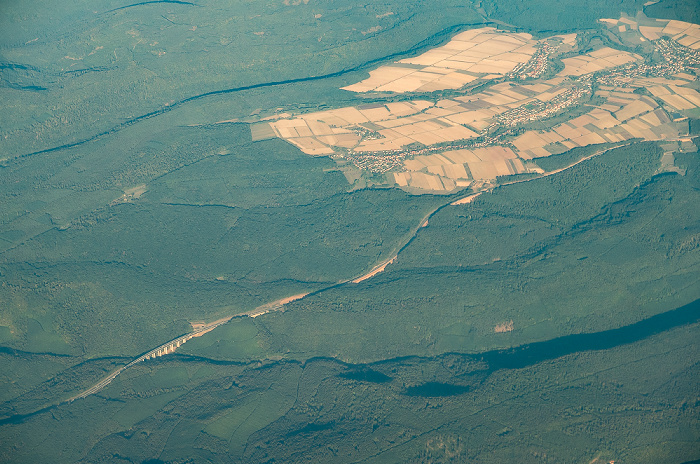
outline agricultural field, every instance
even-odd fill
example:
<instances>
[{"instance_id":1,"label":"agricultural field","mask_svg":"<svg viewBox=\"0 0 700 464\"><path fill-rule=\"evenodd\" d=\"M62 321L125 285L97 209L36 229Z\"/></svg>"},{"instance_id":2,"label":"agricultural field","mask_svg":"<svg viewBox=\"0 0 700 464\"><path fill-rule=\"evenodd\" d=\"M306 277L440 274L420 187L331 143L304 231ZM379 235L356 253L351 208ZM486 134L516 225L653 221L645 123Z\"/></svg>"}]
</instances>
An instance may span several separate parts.
<instances>
[{"instance_id":1,"label":"agricultural field","mask_svg":"<svg viewBox=\"0 0 700 464\"><path fill-rule=\"evenodd\" d=\"M370 78L342 89L357 92L379 91L400 93L411 92L429 92L439 90L460 88L475 81L487 80L506 75L518 66L528 62L535 53L537 43L530 34L497 33L496 28L482 28L466 31L455 36L446 45L431 50L416 57L400 60L390 66L384 66L370 72Z\"/></svg>"},{"instance_id":2,"label":"agricultural field","mask_svg":"<svg viewBox=\"0 0 700 464\"><path fill-rule=\"evenodd\" d=\"M350 161L360 170L385 174L388 186L393 184L412 192L452 192L469 187L476 189L491 186L498 177L542 171L532 159L562 153L577 147L640 140L653 141L676 140L689 135L687 117L700 110L700 94L693 86L696 77L688 73L700 64L700 53L691 46L700 26L682 22L641 19L659 26L641 26L626 17L617 20L601 20L626 42L658 41L652 51L663 55L663 63L650 67L641 55L604 46L582 54L577 48L575 35L553 36L536 41L528 34L513 34L490 28L474 29L457 35L447 44L410 59L400 60L371 72L368 79L343 88L350 91L400 94L462 88L492 82L486 90L438 100L408 100L348 107L256 123L251 129L254 140L276 136L288 141L309 155L332 157L343 162ZM533 78L548 60L561 54L562 69L552 78ZM561 119L573 110L580 114L545 130L527 129L535 122L555 118ZM538 48L546 50L545 58L534 56ZM662 38L672 38L674 47L658 40Z\"/></svg>"}]
</instances>

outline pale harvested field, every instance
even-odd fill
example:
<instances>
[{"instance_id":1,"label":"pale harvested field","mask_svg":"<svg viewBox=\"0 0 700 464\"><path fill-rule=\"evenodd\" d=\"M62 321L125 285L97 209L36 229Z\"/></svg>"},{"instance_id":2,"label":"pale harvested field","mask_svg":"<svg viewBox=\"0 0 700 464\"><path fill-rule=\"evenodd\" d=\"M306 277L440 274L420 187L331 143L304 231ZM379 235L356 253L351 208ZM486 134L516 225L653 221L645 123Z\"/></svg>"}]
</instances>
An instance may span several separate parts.
<instances>
[{"instance_id":1,"label":"pale harvested field","mask_svg":"<svg viewBox=\"0 0 700 464\"><path fill-rule=\"evenodd\" d=\"M393 174L395 181L399 186L403 186L404 187L408 185L408 181L410 178L410 174L403 172L397 172Z\"/></svg>"},{"instance_id":2,"label":"pale harvested field","mask_svg":"<svg viewBox=\"0 0 700 464\"><path fill-rule=\"evenodd\" d=\"M632 118L644 113L654 110L656 106L653 102L649 103L640 99L641 100L635 100L625 106L614 114L615 118L619 121L625 121Z\"/></svg>"},{"instance_id":3,"label":"pale harvested field","mask_svg":"<svg viewBox=\"0 0 700 464\"><path fill-rule=\"evenodd\" d=\"M334 153L333 149L312 137L301 137L299 138L288 138L287 140L291 143L298 147L302 152L312 155L328 155Z\"/></svg>"},{"instance_id":4,"label":"pale harvested field","mask_svg":"<svg viewBox=\"0 0 700 464\"><path fill-rule=\"evenodd\" d=\"M603 48L577 57L566 58L562 60L566 68L560 74L563 76L578 76L601 70L618 66L642 59L642 57L638 55L613 49L608 47Z\"/></svg>"},{"instance_id":5,"label":"pale harvested field","mask_svg":"<svg viewBox=\"0 0 700 464\"><path fill-rule=\"evenodd\" d=\"M428 51L416 57L404 59L387 66L383 66L370 72L370 77L358 83L342 88L349 91L360 92L376 91L402 93L417 91L431 91L460 88L485 74L501 76L513 70L518 64L527 62L535 52L536 43L529 34L520 34L499 32L492 28L483 28L466 31L458 35L445 45Z\"/></svg>"},{"instance_id":6,"label":"pale harvested field","mask_svg":"<svg viewBox=\"0 0 700 464\"><path fill-rule=\"evenodd\" d=\"M661 95L660 98L666 103L670 106L676 109L681 110L691 109L697 106L679 95L673 94L668 95Z\"/></svg>"},{"instance_id":7,"label":"pale harvested field","mask_svg":"<svg viewBox=\"0 0 700 464\"><path fill-rule=\"evenodd\" d=\"M575 46L577 35L577 33L569 33L571 34L567 34L554 36L560 38L563 42L564 43L570 46Z\"/></svg>"},{"instance_id":8,"label":"pale harvested field","mask_svg":"<svg viewBox=\"0 0 700 464\"><path fill-rule=\"evenodd\" d=\"M520 151L525 151L540 147L542 147L548 143L535 131L527 131L512 142L515 147Z\"/></svg>"},{"instance_id":9,"label":"pale harvested field","mask_svg":"<svg viewBox=\"0 0 700 464\"><path fill-rule=\"evenodd\" d=\"M632 89L601 90L596 93L618 104L606 105L606 109L594 108L588 113L556 126L547 131L528 131L517 137L512 141L520 158L529 159L552 155L545 147L552 143L560 143L567 148L610 142L617 142L637 138L651 141L678 137L679 131L668 116L653 99L632 93ZM676 109L696 108L685 95L693 95L694 90L684 87L677 89L683 96L672 92L673 87L649 87L653 94Z\"/></svg>"},{"instance_id":10,"label":"pale harvested field","mask_svg":"<svg viewBox=\"0 0 700 464\"><path fill-rule=\"evenodd\" d=\"M669 37L683 45L696 50L700 49L700 25L674 20L656 19L646 18L643 24L639 24L635 21L625 18L617 19L602 19L601 21L613 27L617 26L619 32L632 31L638 31L646 40L657 40L662 37Z\"/></svg>"},{"instance_id":11,"label":"pale harvested field","mask_svg":"<svg viewBox=\"0 0 700 464\"><path fill-rule=\"evenodd\" d=\"M469 150L452 150L437 154L416 157L404 161L405 172L394 174L394 178L398 185L427 190L450 190L468 185L473 181L486 181L495 179L495 177L527 172L527 170L522 162L513 151L504 147L494 146Z\"/></svg>"},{"instance_id":12,"label":"pale harvested field","mask_svg":"<svg viewBox=\"0 0 700 464\"><path fill-rule=\"evenodd\" d=\"M657 140L679 137L679 126L670 119L665 110L683 111L700 107L700 93L686 86L696 77L680 73L674 77L637 77L618 87L601 84L595 95L603 100L584 114L546 130L529 130L507 141L513 149L501 147L447 150L441 153L424 154L423 148L443 143L460 143L482 136L485 129L508 123L519 124L531 115L536 120L543 103L546 110L567 107L562 95L574 89L570 77L615 67L641 59L638 55L605 47L584 54L564 59L565 69L554 78L526 83L502 82L477 93L441 99L437 101L419 100L372 104L328 110L263 122L250 126L254 140L276 136L285 139L310 155L381 153L409 157L401 161L403 172L391 172L389 176L398 186L414 190L448 191L475 183L487 183L500 176L528 172L522 160L532 160L577 147L632 139ZM456 88L474 80L502 76L515 66L530 59L537 44L529 35L498 32L490 27L463 32L445 45L422 54L371 71L370 78L347 88L355 91L386 90L405 92ZM639 30L652 24L655 32L691 44L691 38L700 37L700 28L685 23L664 21L645 24L639 27L633 20L624 18L608 22L618 28L624 24L625 32ZM649 89L654 98L634 93L641 87ZM562 37L571 46L575 45L575 33Z\"/></svg>"}]
</instances>

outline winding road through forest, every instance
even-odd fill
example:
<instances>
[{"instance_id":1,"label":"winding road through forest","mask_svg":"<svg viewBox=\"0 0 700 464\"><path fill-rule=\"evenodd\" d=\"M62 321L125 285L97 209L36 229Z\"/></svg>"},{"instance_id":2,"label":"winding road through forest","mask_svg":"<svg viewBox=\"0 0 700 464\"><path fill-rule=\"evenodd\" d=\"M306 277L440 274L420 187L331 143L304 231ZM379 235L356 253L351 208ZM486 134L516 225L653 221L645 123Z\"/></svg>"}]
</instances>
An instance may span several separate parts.
<instances>
[{"instance_id":1,"label":"winding road through forest","mask_svg":"<svg viewBox=\"0 0 700 464\"><path fill-rule=\"evenodd\" d=\"M260 306L250 311L229 316L207 324L193 324L194 330L156 347L116 370L91 387L67 400L69 402L95 394L107 386L125 370L141 362L175 352L175 350L190 339L204 335L209 332L237 317L258 317L273 312L283 310L285 305L294 301L299 301L310 295L316 295L341 285L361 283L384 271L388 266L397 260L399 255L415 238L423 227L427 226L429 219L445 207L462 205L471 203L480 195L495 188L531 181L560 173L586 161L615 149L630 145L630 142L597 151L566 166L535 177L503 183L496 186L490 186L479 192L471 192L467 195L457 200L451 200L436 208L421 219L417 226L412 229L408 235L389 257L374 266L367 272L357 277L340 282L309 293L304 293L280 299Z\"/></svg>"}]
</instances>

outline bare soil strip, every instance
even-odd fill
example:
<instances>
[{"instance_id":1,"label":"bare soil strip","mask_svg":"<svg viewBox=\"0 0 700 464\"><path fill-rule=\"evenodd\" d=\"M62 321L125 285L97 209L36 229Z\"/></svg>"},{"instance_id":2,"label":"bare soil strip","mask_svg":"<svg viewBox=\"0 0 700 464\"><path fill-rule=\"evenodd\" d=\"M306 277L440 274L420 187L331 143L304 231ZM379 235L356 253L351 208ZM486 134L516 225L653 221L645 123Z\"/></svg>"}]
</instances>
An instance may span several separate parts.
<instances>
[{"instance_id":1,"label":"bare soil strip","mask_svg":"<svg viewBox=\"0 0 700 464\"><path fill-rule=\"evenodd\" d=\"M369 279L375 275L384 271L387 266L392 263L397 259L398 253L392 257L375 266L374 268L367 273L351 281L353 283L358 283Z\"/></svg>"}]
</instances>

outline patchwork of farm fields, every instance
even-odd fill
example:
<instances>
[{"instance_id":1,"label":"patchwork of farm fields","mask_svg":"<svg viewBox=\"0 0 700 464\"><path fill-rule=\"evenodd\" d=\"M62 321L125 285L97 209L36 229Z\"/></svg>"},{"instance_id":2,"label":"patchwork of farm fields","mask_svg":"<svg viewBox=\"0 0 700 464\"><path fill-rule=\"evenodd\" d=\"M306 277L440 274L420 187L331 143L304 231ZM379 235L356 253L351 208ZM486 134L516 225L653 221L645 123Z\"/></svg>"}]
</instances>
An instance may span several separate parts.
<instances>
[{"instance_id":1,"label":"patchwork of farm fields","mask_svg":"<svg viewBox=\"0 0 700 464\"><path fill-rule=\"evenodd\" d=\"M504 32L488 27L461 32L445 45L412 58L403 59L370 72L370 77L343 89L380 97L386 95L406 95L398 100L339 108L261 121L250 126L254 140L278 136L310 155L330 156L342 163L350 162L364 172L384 174L386 183L414 192L452 192L469 187L476 189L489 188L502 176L543 172L535 160L589 145L618 143L632 140L659 141L689 140L687 115L700 108L700 95L691 72L700 62L700 41L690 43L700 33L697 25L675 21L640 19L644 24L652 21L655 26L643 26L623 16L619 21L604 19L605 26L615 24L620 43L650 43L646 55L598 44L585 53L575 34L557 35L535 41L530 34ZM534 79L549 61L558 57L560 70L554 75ZM435 91L451 91L450 97L430 98ZM410 99L410 93L423 93L420 99ZM658 63L649 65L649 60L660 55Z\"/></svg>"}]
</instances>

